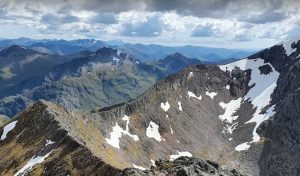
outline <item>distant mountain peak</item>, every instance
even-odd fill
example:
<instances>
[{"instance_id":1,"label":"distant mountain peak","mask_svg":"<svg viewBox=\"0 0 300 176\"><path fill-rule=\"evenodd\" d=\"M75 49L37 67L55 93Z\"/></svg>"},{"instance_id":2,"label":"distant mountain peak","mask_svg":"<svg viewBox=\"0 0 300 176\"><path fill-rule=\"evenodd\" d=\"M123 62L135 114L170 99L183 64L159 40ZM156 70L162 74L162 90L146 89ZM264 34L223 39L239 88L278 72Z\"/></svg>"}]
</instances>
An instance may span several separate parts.
<instances>
[{"instance_id":1,"label":"distant mountain peak","mask_svg":"<svg viewBox=\"0 0 300 176\"><path fill-rule=\"evenodd\" d=\"M109 47L105 46L99 49L95 52L95 56L108 57L107 59L109 58L114 60L118 59L123 60L127 58L128 59L133 60L131 61L135 61L138 60L134 58L120 49L116 49Z\"/></svg>"},{"instance_id":2,"label":"distant mountain peak","mask_svg":"<svg viewBox=\"0 0 300 176\"><path fill-rule=\"evenodd\" d=\"M200 64L200 61L197 59L189 58L178 52L174 52L176 53L169 55L159 61L163 63L184 62L188 62L192 61L196 63Z\"/></svg>"},{"instance_id":3,"label":"distant mountain peak","mask_svg":"<svg viewBox=\"0 0 300 176\"><path fill-rule=\"evenodd\" d=\"M107 54L116 53L117 51L118 50L105 46L99 49L94 53L98 54Z\"/></svg>"},{"instance_id":4,"label":"distant mountain peak","mask_svg":"<svg viewBox=\"0 0 300 176\"><path fill-rule=\"evenodd\" d=\"M12 45L8 47L5 49L3 49L9 51L14 50L25 50L29 48L23 47L19 45L13 44L15 45Z\"/></svg>"},{"instance_id":5,"label":"distant mountain peak","mask_svg":"<svg viewBox=\"0 0 300 176\"><path fill-rule=\"evenodd\" d=\"M38 51L34 51L25 47L23 47L19 45L12 45L8 47L3 49L3 50L0 51L0 56L2 56L6 57L10 55L19 54L24 55L22 54L26 55L26 53L31 52L36 52Z\"/></svg>"},{"instance_id":6,"label":"distant mountain peak","mask_svg":"<svg viewBox=\"0 0 300 176\"><path fill-rule=\"evenodd\" d=\"M183 54L179 52L176 52L166 57L183 57L187 58L187 57L183 55Z\"/></svg>"}]
</instances>

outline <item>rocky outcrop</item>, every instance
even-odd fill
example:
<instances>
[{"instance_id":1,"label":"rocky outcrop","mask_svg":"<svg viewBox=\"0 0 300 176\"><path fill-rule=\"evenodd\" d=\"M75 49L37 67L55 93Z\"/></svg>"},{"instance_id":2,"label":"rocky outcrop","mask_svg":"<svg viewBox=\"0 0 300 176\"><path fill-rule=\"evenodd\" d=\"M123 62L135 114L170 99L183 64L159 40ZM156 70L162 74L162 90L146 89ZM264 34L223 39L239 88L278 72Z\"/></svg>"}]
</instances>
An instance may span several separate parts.
<instances>
[{"instance_id":1,"label":"rocky outcrop","mask_svg":"<svg viewBox=\"0 0 300 176\"><path fill-rule=\"evenodd\" d=\"M222 168L216 163L209 161L205 161L197 158L181 157L173 161L164 161L160 160L155 162L156 166L151 167L151 168L152 169L143 171L138 169L130 168L131 169L126 169L120 174L117 175L119 176L162 176L166 175L179 176L204 176L208 175L213 176L243 176L234 169L231 170Z\"/></svg>"}]
</instances>

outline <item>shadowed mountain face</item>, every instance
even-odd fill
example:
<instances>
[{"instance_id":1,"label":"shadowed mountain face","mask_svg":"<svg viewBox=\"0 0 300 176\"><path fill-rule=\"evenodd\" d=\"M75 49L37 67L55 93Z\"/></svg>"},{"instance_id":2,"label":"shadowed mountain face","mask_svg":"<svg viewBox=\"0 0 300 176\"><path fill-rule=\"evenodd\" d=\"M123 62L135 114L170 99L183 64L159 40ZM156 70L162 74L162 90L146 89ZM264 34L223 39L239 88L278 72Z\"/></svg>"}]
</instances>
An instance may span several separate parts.
<instances>
[{"instance_id":1,"label":"shadowed mountain face","mask_svg":"<svg viewBox=\"0 0 300 176\"><path fill-rule=\"evenodd\" d=\"M42 51L50 54L65 55L77 53L77 52L86 50L94 52L100 48L107 46L106 44L101 41L96 40L92 39L81 39L77 40L73 40L69 41L63 40L50 40L32 43L29 47L33 49L38 51Z\"/></svg>"},{"instance_id":2,"label":"shadowed mountain face","mask_svg":"<svg viewBox=\"0 0 300 176\"><path fill-rule=\"evenodd\" d=\"M157 65L168 72L169 73L175 73L182 69L184 65L184 67L188 65L195 65L200 63L198 59L191 59L186 57L179 53L175 53L173 54L168 56L163 59L160 60L156 62L153 62Z\"/></svg>"},{"instance_id":3,"label":"shadowed mountain face","mask_svg":"<svg viewBox=\"0 0 300 176\"><path fill-rule=\"evenodd\" d=\"M69 57L54 56L42 53L16 45L13 45L0 51L0 91L7 91L4 89L10 89L15 85L19 84L28 79L36 78L43 75L49 71L55 66L63 63L64 62L71 61Z\"/></svg>"},{"instance_id":4,"label":"shadowed mountain face","mask_svg":"<svg viewBox=\"0 0 300 176\"><path fill-rule=\"evenodd\" d=\"M242 175L298 175L300 154L299 110L300 64L299 60L300 48L300 42L297 38L282 43L262 51L245 59L221 66L200 64L188 67L160 81L135 99L131 101L105 108L96 108L90 112L81 112L69 111L54 104L41 101L17 116L13 121L1 128L0 155L5 157L0 162L0 170L3 174L52 172L61 168L62 173L73 175L80 174L80 170L74 160L79 158L82 168L88 174L92 172L105 175L107 172L96 171L93 164L86 164L91 154L95 157L95 161L102 159L98 168L112 169L111 175L118 175L124 168L133 167L142 170L146 168L145 172L128 169L122 172L131 174L148 175L161 172L177 175L191 175L195 172L211 171L215 173L221 173L222 169L216 171L216 167L236 168ZM53 80L64 78L64 74L53 74L46 79ZM29 168L27 163L38 156L42 159ZM95 57L101 60L101 64L110 63L107 57ZM130 63L131 58L124 58L118 61L119 64ZM114 50L104 49L101 56L107 56ZM43 134L36 130L48 129L52 124L60 124L49 130L43 130ZM209 161L205 162L201 160L185 159L187 157L202 158ZM88 73L88 69L81 69L77 74ZM239 175L235 171L225 172L230 175ZM62 149L66 146L75 146L72 150ZM50 121L38 120L41 115ZM82 151L78 157L71 152ZM158 159L168 160L173 162L162 162ZM39 112L40 107L47 110ZM6 158L7 150L11 153ZM36 118L24 118L31 117L36 114ZM68 155L59 151L67 151ZM27 146L27 143L36 144ZM154 164L151 170L147 170Z\"/></svg>"},{"instance_id":5,"label":"shadowed mountain face","mask_svg":"<svg viewBox=\"0 0 300 176\"><path fill-rule=\"evenodd\" d=\"M38 57L36 60L27 63L29 69L19 68L19 63L24 61L21 56L34 57L37 52L32 50L14 46L18 51L12 47L2 51L2 56L6 53L12 53L15 57L10 56L3 58L3 62L11 58L18 59L19 57L21 61L12 61L9 63L16 63L17 67L10 67L10 74L16 76L9 79L0 79L3 83L3 87L8 86L10 87L4 91L0 92L1 97L0 102L0 114L4 114L11 117L22 110L27 106L40 99L43 99L63 105L69 109L84 110L89 110L95 107L105 107L130 100L141 94L155 83L170 74L177 72L184 67L188 65L199 64L200 60L190 59L178 54L168 57L163 60L152 63L144 63L134 58L121 50L117 50L105 47L94 52L82 52L75 55L61 56L44 55L48 57L46 61L41 63L42 58ZM15 85L10 85L9 81L15 81ZM181 65L176 65L177 61Z\"/></svg>"},{"instance_id":6,"label":"shadowed mountain face","mask_svg":"<svg viewBox=\"0 0 300 176\"><path fill-rule=\"evenodd\" d=\"M6 48L13 45L19 45L34 50L44 53L58 55L64 55L75 54L79 52L87 50L93 52L105 46L107 46L108 45L103 42L98 40L90 39L81 39L66 41L68 40L53 40L45 39L37 40L26 38L21 38L17 39L8 39L0 40L0 48Z\"/></svg>"}]
</instances>

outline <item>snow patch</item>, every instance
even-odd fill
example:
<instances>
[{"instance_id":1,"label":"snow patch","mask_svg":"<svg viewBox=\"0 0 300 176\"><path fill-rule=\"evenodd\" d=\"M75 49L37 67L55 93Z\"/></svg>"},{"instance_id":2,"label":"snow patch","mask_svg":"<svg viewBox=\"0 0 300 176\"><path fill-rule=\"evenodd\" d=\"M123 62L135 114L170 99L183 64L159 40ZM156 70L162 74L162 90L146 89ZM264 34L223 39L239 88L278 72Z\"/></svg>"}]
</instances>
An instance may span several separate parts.
<instances>
[{"instance_id":1,"label":"snow patch","mask_svg":"<svg viewBox=\"0 0 300 176\"><path fill-rule=\"evenodd\" d=\"M17 123L17 121L14 121L8 124L3 128L3 132L1 136L0 140L2 140L6 139L8 133L14 129Z\"/></svg>"},{"instance_id":2,"label":"snow patch","mask_svg":"<svg viewBox=\"0 0 300 176\"><path fill-rule=\"evenodd\" d=\"M270 108L264 113L262 115L261 111L270 104L272 94L277 85L277 81L279 77L279 74L272 65L268 63L264 63L263 59L257 58L259 59L245 59L229 64L220 66L220 70L227 71L225 70L232 71L236 67L240 67L241 70L245 70L250 69L251 71L251 78L249 82L249 86L253 86L248 92L244 98L246 100L252 103L256 110L252 118L247 123L255 123L256 125L253 131L253 137L250 143L259 141L260 138L256 131L258 127L263 121L267 120L274 115L274 106ZM260 73L259 67L264 65L268 65L272 68L272 72L266 75ZM285 44L287 45L288 41Z\"/></svg>"},{"instance_id":3,"label":"snow patch","mask_svg":"<svg viewBox=\"0 0 300 176\"><path fill-rule=\"evenodd\" d=\"M189 72L187 79L189 80L190 79L193 77L193 72Z\"/></svg>"},{"instance_id":4,"label":"snow patch","mask_svg":"<svg viewBox=\"0 0 300 176\"><path fill-rule=\"evenodd\" d=\"M241 144L240 144L235 147L236 152L237 151L241 151L248 150L250 148L250 144L249 146L248 142L246 142Z\"/></svg>"},{"instance_id":5,"label":"snow patch","mask_svg":"<svg viewBox=\"0 0 300 176\"><path fill-rule=\"evenodd\" d=\"M234 123L232 125L226 124L226 125L223 129L225 134L225 132L226 132L230 134L234 133L233 132L236 128L238 124L238 122Z\"/></svg>"},{"instance_id":6,"label":"snow patch","mask_svg":"<svg viewBox=\"0 0 300 176\"><path fill-rule=\"evenodd\" d=\"M150 160L150 161L152 165L152 166L156 166L155 161L154 160Z\"/></svg>"},{"instance_id":7,"label":"snow patch","mask_svg":"<svg viewBox=\"0 0 300 176\"><path fill-rule=\"evenodd\" d=\"M192 157L192 154L191 153L187 151L179 152L177 151L178 154L176 155L170 155L170 161L173 161L178 158L182 156Z\"/></svg>"},{"instance_id":8,"label":"snow patch","mask_svg":"<svg viewBox=\"0 0 300 176\"><path fill-rule=\"evenodd\" d=\"M199 97L197 96L192 92L188 91L188 95L190 99L191 97L194 98L199 99L197 100L202 100L202 96L200 95Z\"/></svg>"},{"instance_id":9,"label":"snow patch","mask_svg":"<svg viewBox=\"0 0 300 176\"><path fill-rule=\"evenodd\" d=\"M117 51L117 55L119 56L124 52L122 50L118 49Z\"/></svg>"},{"instance_id":10,"label":"snow patch","mask_svg":"<svg viewBox=\"0 0 300 176\"><path fill-rule=\"evenodd\" d=\"M113 57L113 61L115 61L118 66L120 59L115 57Z\"/></svg>"},{"instance_id":11,"label":"snow patch","mask_svg":"<svg viewBox=\"0 0 300 176\"><path fill-rule=\"evenodd\" d=\"M130 117L126 115L121 119L124 121L126 121L126 128L125 130L119 126L117 122L116 121L116 125L113 127L113 131L110 134L110 138L106 138L106 142L112 146L119 149L120 148L119 143L120 142L119 140L122 136L123 135L127 135L132 138L133 138L134 141L138 141L139 139L137 135L134 135L130 134L129 129L129 125Z\"/></svg>"},{"instance_id":12,"label":"snow patch","mask_svg":"<svg viewBox=\"0 0 300 176\"><path fill-rule=\"evenodd\" d=\"M256 124L254 129L253 132L253 136L252 140L254 140L251 142L258 142L260 140L260 136L258 135L256 131L260 124L265 121L267 120L275 114L274 107L275 109L275 105L274 105L269 108L268 109L265 114L260 114L260 110L257 109L253 116L254 117L245 123L254 123Z\"/></svg>"},{"instance_id":13,"label":"snow patch","mask_svg":"<svg viewBox=\"0 0 300 176\"><path fill-rule=\"evenodd\" d=\"M264 61L262 59L258 59L256 62L252 61L251 66L251 79L249 83L250 86L255 85L253 88L251 88L245 97L245 99L251 101L251 102L256 110L252 118L247 122L245 123L252 123L250 122L256 123L256 125L253 131L253 142L256 142L260 140L259 136L256 132L257 127L264 121L269 119L269 117L273 116L275 112L273 111L274 107L272 108L264 114L261 114L262 109L269 105L271 100L271 96L277 85L277 81L279 77L279 74L272 65L268 64L272 69L272 73L271 71L268 75L262 74L260 74L260 70L258 68L263 65L265 65Z\"/></svg>"},{"instance_id":14,"label":"snow patch","mask_svg":"<svg viewBox=\"0 0 300 176\"><path fill-rule=\"evenodd\" d=\"M212 99L218 94L215 92L210 92L206 91L206 95L210 97Z\"/></svg>"},{"instance_id":15,"label":"snow patch","mask_svg":"<svg viewBox=\"0 0 300 176\"><path fill-rule=\"evenodd\" d=\"M288 56L289 56L297 50L297 48L292 48L292 44L295 42L296 44L299 40L299 36L297 37L295 37L280 43L277 45L281 45L283 46L285 50L285 54Z\"/></svg>"},{"instance_id":16,"label":"snow patch","mask_svg":"<svg viewBox=\"0 0 300 176\"><path fill-rule=\"evenodd\" d=\"M46 140L46 142L45 146L51 145L55 143L56 142L54 142L50 140Z\"/></svg>"},{"instance_id":17,"label":"snow patch","mask_svg":"<svg viewBox=\"0 0 300 176\"><path fill-rule=\"evenodd\" d=\"M153 138L158 141L160 141L158 142L162 141L161 134L160 136L159 130L159 126L152 121L150 121L149 125L146 130L146 133L147 137L152 138Z\"/></svg>"},{"instance_id":18,"label":"snow patch","mask_svg":"<svg viewBox=\"0 0 300 176\"><path fill-rule=\"evenodd\" d=\"M171 124L170 126L171 134L173 134L173 130Z\"/></svg>"},{"instance_id":19,"label":"snow patch","mask_svg":"<svg viewBox=\"0 0 300 176\"><path fill-rule=\"evenodd\" d=\"M52 150L50 152L43 156L33 156L24 167L19 170L14 176L18 176L22 175L22 176L24 175L36 165L41 163L51 154Z\"/></svg>"},{"instance_id":20,"label":"snow patch","mask_svg":"<svg viewBox=\"0 0 300 176\"><path fill-rule=\"evenodd\" d=\"M140 170L146 170L146 168L133 164L133 167Z\"/></svg>"},{"instance_id":21,"label":"snow patch","mask_svg":"<svg viewBox=\"0 0 300 176\"><path fill-rule=\"evenodd\" d=\"M169 110L170 106L169 102L168 101L165 103L162 102L161 104L161 108L166 112Z\"/></svg>"},{"instance_id":22,"label":"snow patch","mask_svg":"<svg viewBox=\"0 0 300 176\"><path fill-rule=\"evenodd\" d=\"M226 85L226 87L225 88L229 90L230 89L230 85Z\"/></svg>"},{"instance_id":23,"label":"snow patch","mask_svg":"<svg viewBox=\"0 0 300 176\"><path fill-rule=\"evenodd\" d=\"M244 59L228 64L219 66L220 69L225 72L228 71L232 72L232 71L235 67L239 67L241 70L245 70L248 59Z\"/></svg>"},{"instance_id":24,"label":"snow patch","mask_svg":"<svg viewBox=\"0 0 300 176\"><path fill-rule=\"evenodd\" d=\"M178 102L178 107L179 111L183 111L182 107L181 102Z\"/></svg>"},{"instance_id":25,"label":"snow patch","mask_svg":"<svg viewBox=\"0 0 300 176\"><path fill-rule=\"evenodd\" d=\"M233 115L240 107L242 100L242 98L239 98L235 100L231 100L231 101L227 103L221 102L219 104L224 110L225 108L225 111L223 115L219 115L219 118L223 121L225 120L226 122L231 123L239 117L237 116L233 116Z\"/></svg>"}]
</instances>

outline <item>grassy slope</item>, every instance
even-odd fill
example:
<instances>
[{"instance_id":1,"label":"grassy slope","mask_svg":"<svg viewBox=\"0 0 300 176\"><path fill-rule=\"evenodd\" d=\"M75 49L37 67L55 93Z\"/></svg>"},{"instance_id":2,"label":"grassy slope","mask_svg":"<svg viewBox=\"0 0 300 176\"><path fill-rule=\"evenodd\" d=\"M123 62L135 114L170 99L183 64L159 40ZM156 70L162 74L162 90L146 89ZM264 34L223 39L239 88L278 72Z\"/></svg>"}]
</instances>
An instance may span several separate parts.
<instances>
[{"instance_id":1,"label":"grassy slope","mask_svg":"<svg viewBox=\"0 0 300 176\"><path fill-rule=\"evenodd\" d=\"M8 122L9 120L5 117L0 115L0 126L2 126Z\"/></svg>"}]
</instances>

